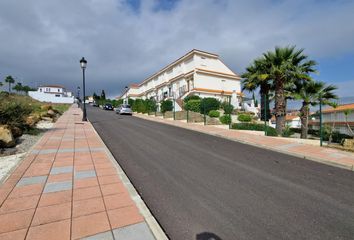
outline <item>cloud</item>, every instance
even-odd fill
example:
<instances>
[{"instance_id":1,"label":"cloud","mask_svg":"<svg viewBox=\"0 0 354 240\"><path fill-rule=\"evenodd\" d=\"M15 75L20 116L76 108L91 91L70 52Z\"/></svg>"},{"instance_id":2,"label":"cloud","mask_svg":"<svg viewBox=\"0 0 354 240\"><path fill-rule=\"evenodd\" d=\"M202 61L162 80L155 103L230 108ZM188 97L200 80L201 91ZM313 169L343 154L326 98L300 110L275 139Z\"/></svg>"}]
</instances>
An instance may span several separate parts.
<instances>
[{"instance_id":1,"label":"cloud","mask_svg":"<svg viewBox=\"0 0 354 240\"><path fill-rule=\"evenodd\" d=\"M275 0L244 1L222 0L203 0L195 1L181 0L171 4L166 4L152 0L141 1L138 11L126 4L126 0L54 0L48 1L44 0L20 1L5 0L0 2L0 75L2 79L10 73L28 84L51 83L63 84L74 90L81 82L81 71L78 62L83 55L88 61L87 74L87 93L99 92L104 88L110 97L119 94L128 83L141 81L172 61L194 48L218 53L226 64L237 72L242 72L252 59L277 45L295 44L306 49L306 53L317 60L328 59L354 51L354 17L353 13L354 1L328 1L306 0L291 1Z\"/></svg>"}]
</instances>

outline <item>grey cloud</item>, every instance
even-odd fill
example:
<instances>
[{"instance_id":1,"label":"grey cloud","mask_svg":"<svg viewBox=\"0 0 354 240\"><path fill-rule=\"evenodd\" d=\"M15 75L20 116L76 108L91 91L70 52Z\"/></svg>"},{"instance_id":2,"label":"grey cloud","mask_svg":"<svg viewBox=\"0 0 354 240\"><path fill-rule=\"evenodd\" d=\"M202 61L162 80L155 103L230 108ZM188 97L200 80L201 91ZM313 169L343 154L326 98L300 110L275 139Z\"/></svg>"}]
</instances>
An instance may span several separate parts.
<instances>
[{"instance_id":1,"label":"grey cloud","mask_svg":"<svg viewBox=\"0 0 354 240\"><path fill-rule=\"evenodd\" d=\"M348 52L354 52L354 20L353 13L354 3L349 1L310 1L306 0L288 1L261 0L257 1L225 1L205 0L195 1L181 0L169 11L155 11L156 1L150 0L142 2L139 12L132 11L123 0L60 0L44 0L20 1L6 0L0 2L0 79L9 74L16 76L26 83L61 83L74 90L81 82L81 72L78 61L83 56L88 59L87 76L88 93L105 89L109 96L114 96L120 93L129 82L139 82L172 61L194 48L218 53L227 65L237 72L242 72L244 68L254 58L277 45L295 44L304 48L314 59L329 58Z\"/></svg>"}]
</instances>

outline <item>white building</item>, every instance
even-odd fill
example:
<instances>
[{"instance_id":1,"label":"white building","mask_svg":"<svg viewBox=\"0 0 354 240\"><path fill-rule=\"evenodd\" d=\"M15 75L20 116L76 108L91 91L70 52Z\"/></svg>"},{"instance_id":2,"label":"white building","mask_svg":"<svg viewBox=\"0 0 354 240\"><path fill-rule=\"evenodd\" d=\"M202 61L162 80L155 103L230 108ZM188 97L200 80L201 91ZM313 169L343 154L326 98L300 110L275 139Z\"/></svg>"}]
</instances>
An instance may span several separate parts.
<instances>
[{"instance_id":1,"label":"white building","mask_svg":"<svg viewBox=\"0 0 354 240\"><path fill-rule=\"evenodd\" d=\"M218 55L194 49L146 79L139 84L132 84L125 93L118 97L118 99L138 98L147 99L154 99L158 102L167 99L176 99L176 111L182 110L182 103L184 98L190 95L198 95L203 98L206 97L214 97L225 102L230 95L232 103L235 108L240 108L241 90L240 77L226 66L220 59Z\"/></svg>"},{"instance_id":2,"label":"white building","mask_svg":"<svg viewBox=\"0 0 354 240\"><path fill-rule=\"evenodd\" d=\"M37 91L29 91L29 96L37 100L42 102L61 103L74 103L74 97L71 92L66 91L66 90L63 86L57 85L44 85L39 87L38 87Z\"/></svg>"}]
</instances>

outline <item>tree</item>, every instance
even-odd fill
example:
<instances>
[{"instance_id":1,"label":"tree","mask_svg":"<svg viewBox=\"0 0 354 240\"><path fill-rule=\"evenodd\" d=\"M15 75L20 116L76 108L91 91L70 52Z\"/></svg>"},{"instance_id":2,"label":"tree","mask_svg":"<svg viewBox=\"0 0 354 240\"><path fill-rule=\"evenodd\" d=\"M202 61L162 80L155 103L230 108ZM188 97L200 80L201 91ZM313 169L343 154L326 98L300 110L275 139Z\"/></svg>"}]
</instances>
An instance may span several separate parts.
<instances>
[{"instance_id":1,"label":"tree","mask_svg":"<svg viewBox=\"0 0 354 240\"><path fill-rule=\"evenodd\" d=\"M17 92L22 92L23 91L23 87L21 82L20 84L19 81L12 89L16 91Z\"/></svg>"},{"instance_id":2,"label":"tree","mask_svg":"<svg viewBox=\"0 0 354 240\"><path fill-rule=\"evenodd\" d=\"M286 106L286 101L285 86L293 83L296 81L310 81L309 73L316 72L315 68L316 62L312 60L308 60L308 56L303 54L304 49L296 50L294 45L291 47L275 47L275 52L269 51L263 54L265 61L266 75L266 79L273 79L273 86L275 94L275 106L276 128L278 135L281 135L283 130L285 126Z\"/></svg>"},{"instance_id":3,"label":"tree","mask_svg":"<svg viewBox=\"0 0 354 240\"><path fill-rule=\"evenodd\" d=\"M100 98L94 91L93 95L93 99L96 101L100 99Z\"/></svg>"},{"instance_id":4,"label":"tree","mask_svg":"<svg viewBox=\"0 0 354 240\"><path fill-rule=\"evenodd\" d=\"M330 105L334 106L333 100L338 98L336 94L333 91L337 89L337 87L333 85L327 85L323 82L310 80L311 81L305 81L296 83L296 89L294 95L295 99L302 100L302 105L300 109L301 131L301 138L307 139L308 126L309 114L310 106L314 106L319 104L319 99L322 99L322 104L326 105Z\"/></svg>"},{"instance_id":5,"label":"tree","mask_svg":"<svg viewBox=\"0 0 354 240\"><path fill-rule=\"evenodd\" d=\"M100 98L101 99L105 100L106 98L105 92L106 91L102 90Z\"/></svg>"},{"instance_id":6,"label":"tree","mask_svg":"<svg viewBox=\"0 0 354 240\"><path fill-rule=\"evenodd\" d=\"M24 85L26 86L22 86L22 92L23 90L26 94L27 96L28 94L28 92L31 91L36 91L36 89L34 88L28 87L30 86Z\"/></svg>"},{"instance_id":7,"label":"tree","mask_svg":"<svg viewBox=\"0 0 354 240\"><path fill-rule=\"evenodd\" d=\"M11 91L11 84L15 83L15 81L11 75L9 75L5 78L5 82L9 84L9 94Z\"/></svg>"},{"instance_id":8,"label":"tree","mask_svg":"<svg viewBox=\"0 0 354 240\"><path fill-rule=\"evenodd\" d=\"M250 66L246 68L246 72L241 75L242 79L244 77L242 90L247 90L253 93L258 87L260 92L261 102L261 120L265 119L268 121L271 117L269 105L269 96L272 89L272 81L269 77L267 64L264 58L260 58L255 60ZM266 110L266 117L264 110L266 106L267 112Z\"/></svg>"},{"instance_id":9,"label":"tree","mask_svg":"<svg viewBox=\"0 0 354 240\"><path fill-rule=\"evenodd\" d=\"M354 137L354 133L350 126L348 122L348 114L349 116L352 112L352 109L347 109L345 110L344 111L345 118L346 122L346 125L348 129L348 132L349 130L351 136Z\"/></svg>"}]
</instances>

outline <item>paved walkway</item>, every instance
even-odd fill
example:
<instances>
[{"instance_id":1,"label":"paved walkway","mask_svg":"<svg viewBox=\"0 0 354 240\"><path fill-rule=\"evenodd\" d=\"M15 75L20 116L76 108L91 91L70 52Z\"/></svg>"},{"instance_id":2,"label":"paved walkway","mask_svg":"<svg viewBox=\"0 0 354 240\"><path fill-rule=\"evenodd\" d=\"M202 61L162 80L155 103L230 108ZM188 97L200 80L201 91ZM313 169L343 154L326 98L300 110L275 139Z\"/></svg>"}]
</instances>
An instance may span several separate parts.
<instances>
[{"instance_id":1,"label":"paved walkway","mask_svg":"<svg viewBox=\"0 0 354 240\"><path fill-rule=\"evenodd\" d=\"M354 154L350 152L347 152L336 149L316 146L299 142L295 140L283 138L262 136L253 134L250 134L243 131L231 130L210 125L204 126L203 124L195 123L187 123L184 121L169 119L164 119L161 117L156 117L152 115L149 116L145 114L135 114L135 116L146 119L164 123L197 131L217 136L223 137L228 139L253 145L259 147L261 147L307 159L350 170L354 171Z\"/></svg>"},{"instance_id":2,"label":"paved walkway","mask_svg":"<svg viewBox=\"0 0 354 240\"><path fill-rule=\"evenodd\" d=\"M58 120L53 129L47 132L0 188L0 239L88 239L123 239L127 240L134 239L155 239L142 214L139 210L135 201L133 201L129 190L123 182L117 170L117 165L111 158L101 140L89 122L83 123L82 119L81 110L73 106Z\"/></svg>"}]
</instances>

